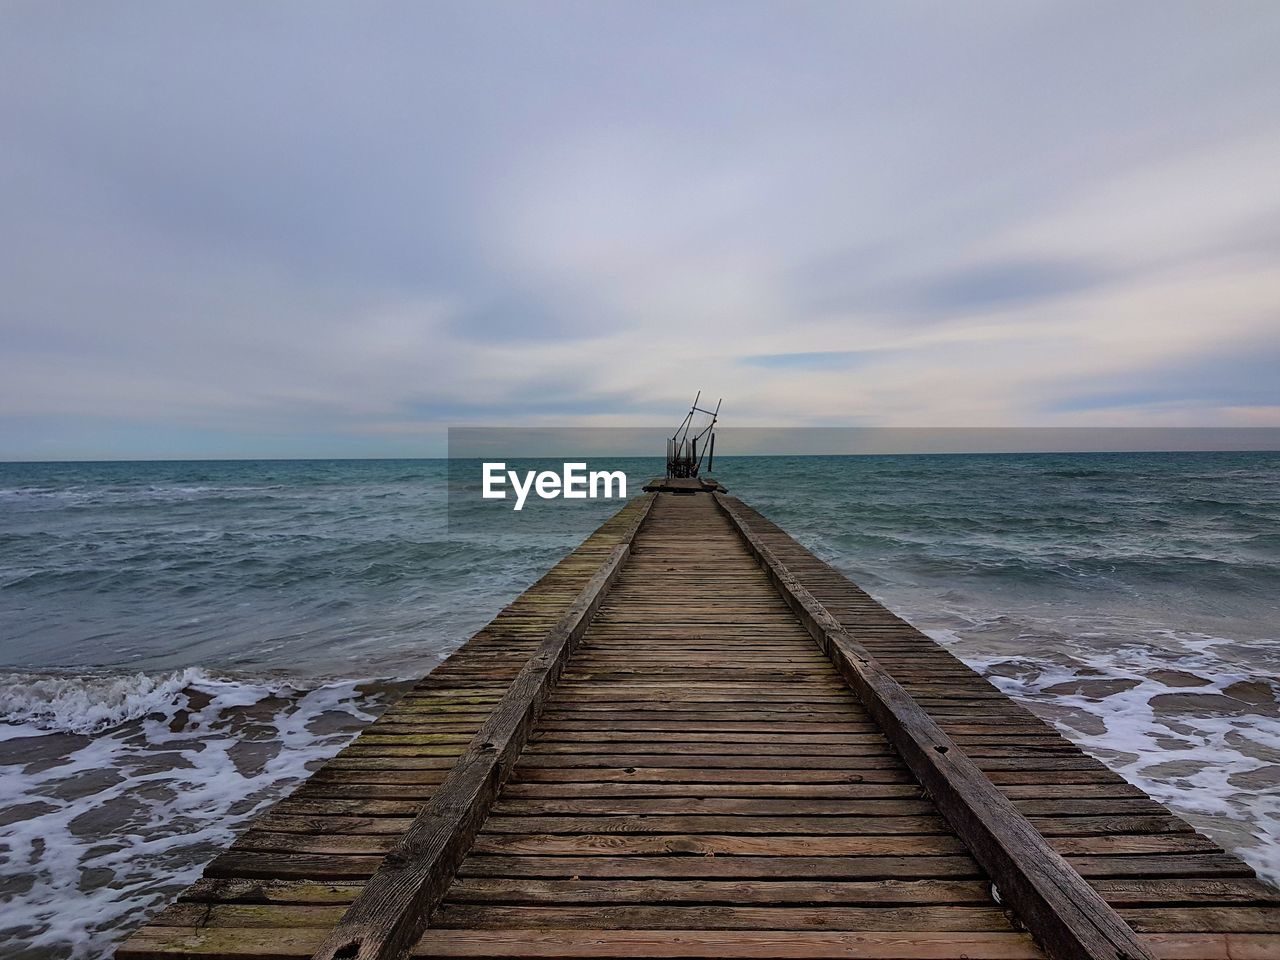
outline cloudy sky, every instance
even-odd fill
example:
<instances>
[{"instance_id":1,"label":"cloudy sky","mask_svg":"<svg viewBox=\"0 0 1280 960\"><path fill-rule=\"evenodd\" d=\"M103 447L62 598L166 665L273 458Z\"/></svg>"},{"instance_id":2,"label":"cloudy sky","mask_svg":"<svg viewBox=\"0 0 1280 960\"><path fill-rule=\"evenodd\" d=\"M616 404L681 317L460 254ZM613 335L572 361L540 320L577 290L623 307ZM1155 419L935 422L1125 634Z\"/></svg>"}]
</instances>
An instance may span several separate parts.
<instances>
[{"instance_id":1,"label":"cloudy sky","mask_svg":"<svg viewBox=\"0 0 1280 960\"><path fill-rule=\"evenodd\" d=\"M675 418L697 387L724 398L730 423L841 425L1280 425L1280 3L1264 2L694 3L77 2L6 0L0 8L0 458L440 454L445 426L464 424L657 424Z\"/></svg>"}]
</instances>

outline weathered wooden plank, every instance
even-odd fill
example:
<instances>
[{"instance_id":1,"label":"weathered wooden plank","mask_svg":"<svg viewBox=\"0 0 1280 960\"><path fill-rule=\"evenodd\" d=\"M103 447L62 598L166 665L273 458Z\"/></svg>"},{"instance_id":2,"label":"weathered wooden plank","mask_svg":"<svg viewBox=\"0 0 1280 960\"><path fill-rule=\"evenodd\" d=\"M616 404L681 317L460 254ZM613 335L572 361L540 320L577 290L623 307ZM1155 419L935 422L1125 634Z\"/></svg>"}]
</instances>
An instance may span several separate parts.
<instances>
[{"instance_id":1,"label":"weathered wooden plank","mask_svg":"<svg viewBox=\"0 0 1280 960\"><path fill-rule=\"evenodd\" d=\"M989 904L989 889L983 881L887 880L849 882L773 881L643 880L613 881L553 880L506 878L462 878L450 886L450 901L478 903L569 904L673 904L679 902L781 905L786 904L817 905L821 904L870 905L931 903L936 905Z\"/></svg>"},{"instance_id":2,"label":"weathered wooden plank","mask_svg":"<svg viewBox=\"0 0 1280 960\"><path fill-rule=\"evenodd\" d=\"M901 931L905 930L986 931L1005 922L1002 912L995 906L949 906L897 905L893 906L780 908L737 906L686 906L677 904L612 906L608 905L572 906L513 906L458 904L446 901L432 918L432 926L489 929L556 927L590 927L594 929L664 929L674 923L683 929L716 930L738 929L771 930L838 929L848 931Z\"/></svg>"},{"instance_id":3,"label":"weathered wooden plank","mask_svg":"<svg viewBox=\"0 0 1280 960\"><path fill-rule=\"evenodd\" d=\"M809 816L905 817L927 815L935 809L929 800L908 798L868 799L824 799L788 797L778 798L737 798L697 797L596 799L562 796L545 799L504 798L494 804L492 812L495 817L512 817L572 815L725 815L794 817Z\"/></svg>"},{"instance_id":4,"label":"weathered wooden plank","mask_svg":"<svg viewBox=\"0 0 1280 960\"><path fill-rule=\"evenodd\" d=\"M892 798L918 799L924 796L921 788L914 784L844 783L729 783L707 782L677 783L557 783L521 781L509 784L503 791L503 801L527 798L547 799L560 797L578 799L613 797L643 798L648 797L682 797L702 800L721 797L738 798L794 798L806 800Z\"/></svg>"},{"instance_id":5,"label":"weathered wooden plank","mask_svg":"<svg viewBox=\"0 0 1280 960\"><path fill-rule=\"evenodd\" d=\"M1253 878L1241 879L1155 879L1144 877L1136 880L1102 880L1093 882L1093 886L1111 902L1134 906L1146 906L1162 909L1177 905L1230 904L1235 903L1280 905L1280 891Z\"/></svg>"},{"instance_id":6,"label":"weathered wooden plank","mask_svg":"<svg viewBox=\"0 0 1280 960\"><path fill-rule=\"evenodd\" d=\"M658 798L630 796L605 799L563 794L547 798L502 797L493 807L494 816L601 815L660 814L665 815L725 815L829 816L840 815L863 816L910 816L927 814L935 810L932 801L919 797L866 798L862 797L823 798L809 796L731 798L721 797L677 796ZM1164 813L1163 808L1148 799L1107 799L1013 800L1015 806L1026 816L1059 817Z\"/></svg>"},{"instance_id":7,"label":"weathered wooden plank","mask_svg":"<svg viewBox=\"0 0 1280 960\"><path fill-rule=\"evenodd\" d=\"M267 904L349 904L363 887L357 883L274 880L256 881L243 878L227 879L206 878L199 880L180 895L177 902L211 902Z\"/></svg>"},{"instance_id":8,"label":"weathered wooden plank","mask_svg":"<svg viewBox=\"0 0 1280 960\"><path fill-rule=\"evenodd\" d=\"M518 817L492 816L485 824L486 831L524 833L531 832L554 833L667 832L704 833L736 832L741 833L802 833L903 835L908 834L945 834L951 831L940 816L814 817L758 817L742 815L720 816L673 816L630 814L615 816L575 816Z\"/></svg>"},{"instance_id":9,"label":"weathered wooden plank","mask_svg":"<svg viewBox=\"0 0 1280 960\"><path fill-rule=\"evenodd\" d=\"M554 856L605 856L670 854L711 856L751 854L777 856L881 856L904 857L920 855L966 855L966 848L952 835L833 836L826 834L813 835L671 834L481 834L472 847L475 854L524 854Z\"/></svg>"},{"instance_id":10,"label":"weathered wooden plank","mask_svg":"<svg viewBox=\"0 0 1280 960\"><path fill-rule=\"evenodd\" d=\"M557 929L487 930L433 930L412 949L412 956L507 960L526 958L545 960L583 960L645 956L675 960L813 960L818 957L851 960L1004 960L1036 960L1041 954L1026 933L885 932L857 933L806 931L711 931L689 930L622 931ZM325 931L312 928L254 928L250 929L147 927L135 934L133 952L141 960L174 960L215 956L223 960L251 960L310 957ZM1158 934L1143 936L1143 941L1160 960L1273 960L1280 952L1280 936L1265 934Z\"/></svg>"},{"instance_id":11,"label":"weathered wooden plank","mask_svg":"<svg viewBox=\"0 0 1280 960\"><path fill-rule=\"evenodd\" d=\"M1152 908L1120 908L1119 912L1138 930L1144 932L1162 932L1201 931L1255 933L1280 933L1280 911L1271 906L1245 906L1214 904L1207 906L1175 906L1163 905Z\"/></svg>"},{"instance_id":12,"label":"weathered wooden plank","mask_svg":"<svg viewBox=\"0 0 1280 960\"><path fill-rule=\"evenodd\" d=\"M206 869L205 877L215 879L251 879L269 880L291 878L314 880L364 880L371 876L383 860L383 855L337 855L253 850L249 851L231 850L215 859ZM133 938L131 936L117 952L117 956L132 957Z\"/></svg>"},{"instance_id":13,"label":"weathered wooden plank","mask_svg":"<svg viewBox=\"0 0 1280 960\"><path fill-rule=\"evenodd\" d=\"M460 867L459 876L512 877L630 879L657 878L727 878L856 879L971 878L981 877L981 870L967 854L954 856L818 856L587 856L471 856Z\"/></svg>"}]
</instances>

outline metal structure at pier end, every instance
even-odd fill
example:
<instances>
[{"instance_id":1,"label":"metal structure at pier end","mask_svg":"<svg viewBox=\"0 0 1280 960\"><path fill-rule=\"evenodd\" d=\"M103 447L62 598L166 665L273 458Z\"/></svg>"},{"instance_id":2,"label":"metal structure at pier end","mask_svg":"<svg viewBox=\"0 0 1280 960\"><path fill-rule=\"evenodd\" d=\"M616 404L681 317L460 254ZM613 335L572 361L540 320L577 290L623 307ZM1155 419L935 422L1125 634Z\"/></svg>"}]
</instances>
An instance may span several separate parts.
<instances>
[{"instance_id":1,"label":"metal structure at pier end","mask_svg":"<svg viewBox=\"0 0 1280 960\"><path fill-rule=\"evenodd\" d=\"M703 457L707 459L708 472L712 470L714 458L714 430L722 400L718 400L714 411L699 408L700 391L698 391L690 410L673 435L667 440L666 461L666 479L696 478L700 475ZM695 424L695 418L699 413L711 418L708 422L702 425Z\"/></svg>"},{"instance_id":2,"label":"metal structure at pier end","mask_svg":"<svg viewBox=\"0 0 1280 960\"><path fill-rule=\"evenodd\" d=\"M717 484L676 477L655 480L289 796L263 815L172 904L122 943L116 960L388 960L402 956L469 958L727 958L909 960L1274 960L1280 956L1280 891L1022 707Z\"/></svg>"}]
</instances>

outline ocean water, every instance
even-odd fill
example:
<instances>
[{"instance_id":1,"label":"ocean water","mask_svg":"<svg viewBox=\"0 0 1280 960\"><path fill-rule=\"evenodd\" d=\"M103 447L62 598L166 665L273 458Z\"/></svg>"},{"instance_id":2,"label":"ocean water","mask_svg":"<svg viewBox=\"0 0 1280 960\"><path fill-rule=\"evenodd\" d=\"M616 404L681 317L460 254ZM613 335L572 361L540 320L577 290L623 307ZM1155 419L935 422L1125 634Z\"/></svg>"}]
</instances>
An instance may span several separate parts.
<instances>
[{"instance_id":1,"label":"ocean water","mask_svg":"<svg viewBox=\"0 0 1280 960\"><path fill-rule=\"evenodd\" d=\"M192 879L240 827L358 732L408 680L428 671L614 510L617 501L531 502L520 515L446 502L447 472L442 461L248 461L192 463L0 464L0 782L0 941L14 958L97 957ZM724 458L716 464L720 481L1094 754L1276 881L1280 874L1280 453ZM661 466L656 460L609 461L629 473L632 493Z\"/></svg>"}]
</instances>

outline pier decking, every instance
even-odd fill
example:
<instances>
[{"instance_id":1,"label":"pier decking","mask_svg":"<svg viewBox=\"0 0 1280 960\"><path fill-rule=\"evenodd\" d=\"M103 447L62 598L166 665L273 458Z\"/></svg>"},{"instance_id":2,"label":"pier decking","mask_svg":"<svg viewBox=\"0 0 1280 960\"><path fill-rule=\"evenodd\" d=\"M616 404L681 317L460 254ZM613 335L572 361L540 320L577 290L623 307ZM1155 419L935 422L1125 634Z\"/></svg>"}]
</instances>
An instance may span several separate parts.
<instances>
[{"instance_id":1,"label":"pier decking","mask_svg":"<svg viewBox=\"0 0 1280 960\"><path fill-rule=\"evenodd\" d=\"M209 865L203 878L120 947L116 958L367 958L397 955L466 957L913 958L1161 957L1170 960L1271 960L1280 956L1280 892L995 688L741 502L715 489L663 491L661 485L624 508Z\"/></svg>"}]
</instances>

